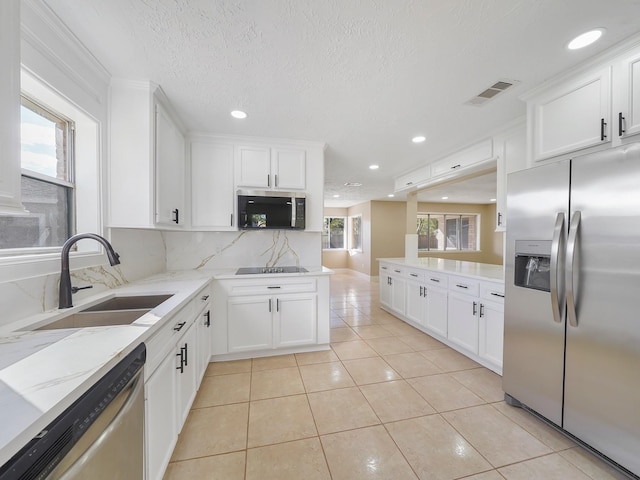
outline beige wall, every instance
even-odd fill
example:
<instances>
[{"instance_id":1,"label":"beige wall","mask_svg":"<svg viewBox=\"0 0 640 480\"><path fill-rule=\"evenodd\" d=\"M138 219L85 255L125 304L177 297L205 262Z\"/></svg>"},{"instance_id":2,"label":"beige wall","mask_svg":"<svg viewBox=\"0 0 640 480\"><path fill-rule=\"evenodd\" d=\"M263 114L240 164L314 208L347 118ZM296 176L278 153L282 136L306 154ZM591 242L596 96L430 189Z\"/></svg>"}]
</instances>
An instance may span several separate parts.
<instances>
[{"instance_id":1,"label":"beige wall","mask_svg":"<svg viewBox=\"0 0 640 480\"><path fill-rule=\"evenodd\" d=\"M485 205L469 204L424 203L423 203L418 204L418 213L459 213L480 214L480 252L463 252L449 253L441 252L419 253L419 257L435 257L502 265L503 261L503 233L495 233L496 204L490 204Z\"/></svg>"},{"instance_id":2,"label":"beige wall","mask_svg":"<svg viewBox=\"0 0 640 480\"><path fill-rule=\"evenodd\" d=\"M405 236L407 225L407 206L406 202L382 201L371 201L371 208L372 225L371 230L371 243L372 247L371 254L371 266L368 275L377 276L379 268L377 258L384 258L405 257Z\"/></svg>"}]
</instances>

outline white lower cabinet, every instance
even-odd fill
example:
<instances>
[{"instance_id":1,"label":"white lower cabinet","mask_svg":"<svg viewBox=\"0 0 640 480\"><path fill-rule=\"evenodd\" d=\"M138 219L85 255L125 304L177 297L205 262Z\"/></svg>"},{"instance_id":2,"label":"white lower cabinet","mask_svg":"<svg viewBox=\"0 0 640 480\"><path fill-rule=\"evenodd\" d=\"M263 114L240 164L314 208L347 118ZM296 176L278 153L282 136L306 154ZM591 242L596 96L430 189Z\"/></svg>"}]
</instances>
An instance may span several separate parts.
<instances>
[{"instance_id":1,"label":"white lower cabinet","mask_svg":"<svg viewBox=\"0 0 640 480\"><path fill-rule=\"evenodd\" d=\"M446 338L448 329L448 293L446 289L429 287L425 287L426 303L426 312L425 325L427 329Z\"/></svg>"},{"instance_id":2,"label":"white lower cabinet","mask_svg":"<svg viewBox=\"0 0 640 480\"><path fill-rule=\"evenodd\" d=\"M229 297L228 304L228 352L234 352L269 349L273 347L273 325L272 314L270 310L271 297L263 296Z\"/></svg>"},{"instance_id":3,"label":"white lower cabinet","mask_svg":"<svg viewBox=\"0 0 640 480\"><path fill-rule=\"evenodd\" d=\"M162 478L171 457L173 449L176 443L178 433L176 423L176 416L169 413L175 410L175 363L174 358L172 353L165 358L145 384L145 431L147 480L158 480Z\"/></svg>"},{"instance_id":4,"label":"white lower cabinet","mask_svg":"<svg viewBox=\"0 0 640 480\"><path fill-rule=\"evenodd\" d=\"M212 320L213 333L212 354L215 360L246 358L253 356L276 355L279 349L288 353L317 350L314 345L329 345L329 278L325 275L303 275L301 276L268 276L220 279L213 282L214 301L212 312L215 316Z\"/></svg>"},{"instance_id":5,"label":"white lower cabinet","mask_svg":"<svg viewBox=\"0 0 640 480\"><path fill-rule=\"evenodd\" d=\"M397 268L396 265L381 262L380 273L380 302L386 310L413 325L499 374L502 373L503 330L504 322L504 286L502 282L480 280L476 278L454 275L440 271L415 268ZM398 307L400 295L404 298L403 308ZM398 276L397 269L404 278Z\"/></svg>"},{"instance_id":6,"label":"white lower cabinet","mask_svg":"<svg viewBox=\"0 0 640 480\"><path fill-rule=\"evenodd\" d=\"M228 342L229 352L250 351L270 349L316 343L317 307L317 294L289 294L277 296L259 296L233 297L228 300Z\"/></svg>"},{"instance_id":7,"label":"white lower cabinet","mask_svg":"<svg viewBox=\"0 0 640 480\"><path fill-rule=\"evenodd\" d=\"M146 480L161 480L168 464L180 433L196 395L203 370L210 357L210 329L206 327L204 314L209 310L208 304L209 292L208 287L199 292L197 298L193 299L146 342L147 350L147 362L145 366L145 437Z\"/></svg>"},{"instance_id":8,"label":"white lower cabinet","mask_svg":"<svg viewBox=\"0 0 640 480\"><path fill-rule=\"evenodd\" d=\"M197 343L196 336L197 329L193 321L191 322L183 336L176 346L175 351L176 401L178 434L181 430L182 426L186 420L191 405L195 397L197 389L197 352L196 347Z\"/></svg>"},{"instance_id":9,"label":"white lower cabinet","mask_svg":"<svg viewBox=\"0 0 640 480\"><path fill-rule=\"evenodd\" d=\"M479 298L467 295L451 292L448 301L448 333L447 337L450 341L475 354L478 354L478 340L479 336L478 325Z\"/></svg>"}]
</instances>

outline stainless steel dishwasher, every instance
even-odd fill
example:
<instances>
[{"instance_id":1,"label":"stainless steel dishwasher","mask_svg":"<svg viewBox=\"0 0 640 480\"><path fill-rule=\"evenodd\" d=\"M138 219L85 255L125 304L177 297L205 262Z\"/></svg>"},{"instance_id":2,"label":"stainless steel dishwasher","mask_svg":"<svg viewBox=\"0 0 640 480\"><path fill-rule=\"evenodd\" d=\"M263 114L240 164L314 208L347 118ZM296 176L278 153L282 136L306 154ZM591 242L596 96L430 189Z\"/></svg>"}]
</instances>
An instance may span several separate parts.
<instances>
[{"instance_id":1,"label":"stainless steel dishwasher","mask_svg":"<svg viewBox=\"0 0 640 480\"><path fill-rule=\"evenodd\" d=\"M59 416L0 469L0 480L32 480L40 479L55 480L59 479L70 480L142 480L144 476L144 421L143 368L146 358L146 346L141 344L129 354Z\"/></svg>"}]
</instances>

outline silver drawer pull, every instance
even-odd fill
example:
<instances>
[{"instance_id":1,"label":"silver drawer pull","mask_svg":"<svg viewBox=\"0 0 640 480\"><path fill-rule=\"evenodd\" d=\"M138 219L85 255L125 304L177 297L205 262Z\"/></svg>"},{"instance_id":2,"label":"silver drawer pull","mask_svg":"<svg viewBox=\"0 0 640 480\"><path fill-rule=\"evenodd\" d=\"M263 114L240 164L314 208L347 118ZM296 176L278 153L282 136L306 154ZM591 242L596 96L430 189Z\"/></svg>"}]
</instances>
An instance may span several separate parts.
<instances>
[{"instance_id":1,"label":"silver drawer pull","mask_svg":"<svg viewBox=\"0 0 640 480\"><path fill-rule=\"evenodd\" d=\"M401 270L394 270L394 272L399 273L401 273Z\"/></svg>"},{"instance_id":2,"label":"silver drawer pull","mask_svg":"<svg viewBox=\"0 0 640 480\"><path fill-rule=\"evenodd\" d=\"M430 278L431 281L438 283L440 283L440 280L436 278Z\"/></svg>"},{"instance_id":3,"label":"silver drawer pull","mask_svg":"<svg viewBox=\"0 0 640 480\"><path fill-rule=\"evenodd\" d=\"M266 288L271 289L279 289L282 287L280 286L269 286Z\"/></svg>"},{"instance_id":4,"label":"silver drawer pull","mask_svg":"<svg viewBox=\"0 0 640 480\"><path fill-rule=\"evenodd\" d=\"M504 298L504 294L494 293L496 292L491 292L491 295L494 296L502 298Z\"/></svg>"},{"instance_id":5,"label":"silver drawer pull","mask_svg":"<svg viewBox=\"0 0 640 480\"><path fill-rule=\"evenodd\" d=\"M414 277L418 277L418 275L413 273L411 273L410 276Z\"/></svg>"},{"instance_id":6,"label":"silver drawer pull","mask_svg":"<svg viewBox=\"0 0 640 480\"><path fill-rule=\"evenodd\" d=\"M207 301L209 299L209 295L203 295L201 298L202 301Z\"/></svg>"},{"instance_id":7,"label":"silver drawer pull","mask_svg":"<svg viewBox=\"0 0 640 480\"><path fill-rule=\"evenodd\" d=\"M460 284L456 284L456 287L467 289L470 288L466 285Z\"/></svg>"}]
</instances>

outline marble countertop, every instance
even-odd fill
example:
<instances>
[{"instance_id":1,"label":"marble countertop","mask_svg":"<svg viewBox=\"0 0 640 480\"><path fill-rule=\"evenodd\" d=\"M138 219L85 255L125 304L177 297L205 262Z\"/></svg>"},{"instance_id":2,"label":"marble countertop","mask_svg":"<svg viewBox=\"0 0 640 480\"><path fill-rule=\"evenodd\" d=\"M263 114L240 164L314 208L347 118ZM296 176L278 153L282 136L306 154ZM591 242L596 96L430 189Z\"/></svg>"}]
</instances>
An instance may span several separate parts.
<instances>
[{"instance_id":1,"label":"marble countertop","mask_svg":"<svg viewBox=\"0 0 640 480\"><path fill-rule=\"evenodd\" d=\"M192 271L161 274L87 299L65 311L53 310L3 326L0 330L0 456L0 465L5 463L26 444L139 344L146 341L202 288L211 280L211 276ZM135 321L131 324L116 326L34 331L29 329L83 309L117 295L153 294L169 293L173 296Z\"/></svg>"},{"instance_id":2,"label":"marble countertop","mask_svg":"<svg viewBox=\"0 0 640 480\"><path fill-rule=\"evenodd\" d=\"M477 278L481 280L486 280L504 282L504 269L502 265L498 265L445 259L432 257L424 257L420 258L378 258L378 262L384 262L405 267L417 268L434 271L439 271L445 273Z\"/></svg>"}]
</instances>

